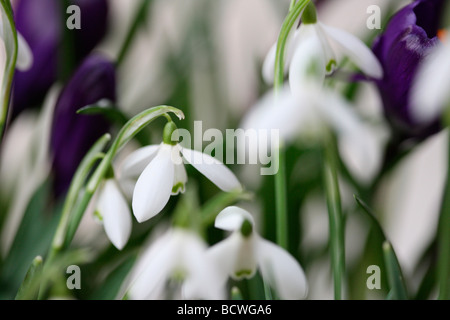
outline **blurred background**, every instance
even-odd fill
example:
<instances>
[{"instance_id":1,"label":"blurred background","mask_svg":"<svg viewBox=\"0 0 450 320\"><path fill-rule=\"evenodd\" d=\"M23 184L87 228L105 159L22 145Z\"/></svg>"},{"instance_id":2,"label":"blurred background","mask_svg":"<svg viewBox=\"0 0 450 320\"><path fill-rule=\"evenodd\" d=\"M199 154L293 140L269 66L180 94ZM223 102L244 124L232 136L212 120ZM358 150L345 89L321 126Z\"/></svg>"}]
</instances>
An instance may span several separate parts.
<instances>
[{"instance_id":1,"label":"blurred background","mask_svg":"<svg viewBox=\"0 0 450 320\"><path fill-rule=\"evenodd\" d=\"M75 136L81 131L90 132L85 125L72 124L73 110L62 117L69 117L70 130L58 131L55 118L61 113L48 111L51 105L59 105L72 76L88 56L98 53L114 64L114 93L107 97L129 118L150 107L163 104L178 107L186 114L186 119L176 125L192 130L194 121L203 121L203 130L237 128L242 118L269 88L262 80L261 70L266 54L275 41L289 6L290 0L161 0L139 1L108 0L92 9L96 1L77 1L89 22L82 21L82 31L69 32L60 24L65 8L56 8L59 1L41 0L61 18L50 19L50 9L24 8L40 1L17 0L12 2L16 11L17 27L37 55L59 62L47 80L43 75L52 67L44 60L42 69L17 76L8 126L2 145L0 169L0 218L1 236L0 299L12 299L31 261L36 255L45 253L52 238L67 187L55 188L62 174L55 160L59 151L67 158L68 151L54 142L56 137ZM358 167L350 168L357 178L354 184L343 173L341 180L342 203L346 216L347 299L384 299L387 293L387 280L383 267L380 243L352 196L357 194L370 203L397 253L411 296L434 299L437 294L432 272L435 265L436 238L440 206L446 177L448 137L445 131L425 138L377 182L376 188L367 188L376 175ZM296 143L287 149L289 228L289 251L303 264L309 283L309 299L334 299L328 247L328 216L322 181L321 149L313 144ZM83 289L74 296L63 288L64 282L53 292L56 297L112 299L133 263L137 253L155 227L168 221L181 196L170 201L163 215L147 223L133 226L132 240L120 253L108 241L101 225L95 221L92 212L86 213L72 247L90 248L93 258L83 265ZM383 31L390 16L411 1L389 0L316 0L319 19L324 23L349 31L372 46L373 40ZM238 203L255 215L260 233L275 242L274 216L275 212L273 178L260 176L258 166L230 166L248 191L254 194L252 200ZM375 83L361 82L353 88L352 100L357 109L370 123L379 142L378 154L380 166L391 131L383 113L383 104ZM189 176L187 199L200 207L220 193L213 185L193 170L188 170ZM367 267L371 265L380 265L382 272L382 290L367 290ZM366 27L369 5L379 5L382 13L382 30L371 30ZM263 293L259 278L238 284L249 299L261 298ZM162 122L154 122L143 141L155 143L161 140ZM209 228L206 239L213 245L223 234ZM105 124L105 130L116 133L120 126L110 122ZM137 148L141 142L137 141L128 146L123 155ZM130 32L138 19L142 19L131 39ZM66 149L79 142L66 138ZM40 92L30 92L32 85L41 85ZM336 86L348 91L349 84L342 82ZM97 140L86 133L87 144ZM97 78L92 87L108 80ZM75 54L68 61L67 51ZM58 38L55 45L51 44L52 37Z\"/></svg>"}]
</instances>

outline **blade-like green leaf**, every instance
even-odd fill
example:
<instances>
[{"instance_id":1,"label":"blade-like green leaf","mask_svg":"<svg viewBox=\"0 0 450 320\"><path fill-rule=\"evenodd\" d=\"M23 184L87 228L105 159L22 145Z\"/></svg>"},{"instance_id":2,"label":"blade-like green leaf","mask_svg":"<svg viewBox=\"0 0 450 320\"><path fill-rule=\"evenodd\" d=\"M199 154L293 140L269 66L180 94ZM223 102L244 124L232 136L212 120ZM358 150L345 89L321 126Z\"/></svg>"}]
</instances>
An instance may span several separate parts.
<instances>
[{"instance_id":1,"label":"blade-like green leaf","mask_svg":"<svg viewBox=\"0 0 450 320\"><path fill-rule=\"evenodd\" d=\"M14 300L36 300L38 296L39 290L38 288L33 288L33 283L38 280L41 276L43 267L43 260L41 256L37 256L33 261L17 294Z\"/></svg>"},{"instance_id":2,"label":"blade-like green leaf","mask_svg":"<svg viewBox=\"0 0 450 320\"><path fill-rule=\"evenodd\" d=\"M125 125L128 119L121 111L110 104L97 103L95 104L89 105L82 108L77 111L77 114L88 115L102 115L109 120L118 124L121 126Z\"/></svg>"},{"instance_id":3,"label":"blade-like green leaf","mask_svg":"<svg viewBox=\"0 0 450 320\"><path fill-rule=\"evenodd\" d=\"M391 245L387 240L383 244L383 252L388 275L388 279L391 289L391 296L393 300L406 300L408 299L405 287L403 276L398 262L397 257Z\"/></svg>"},{"instance_id":4,"label":"blade-like green leaf","mask_svg":"<svg viewBox=\"0 0 450 320\"><path fill-rule=\"evenodd\" d=\"M354 197L357 203L363 210L362 210L370 221L376 230L384 241L382 246L384 259L388 275L388 281L390 286L390 290L389 297L394 300L403 300L408 298L407 293L406 287L403 278L403 274L395 252L391 244L388 240L379 222L373 213L370 207L362 200L358 196L354 195Z\"/></svg>"},{"instance_id":5,"label":"blade-like green leaf","mask_svg":"<svg viewBox=\"0 0 450 320\"><path fill-rule=\"evenodd\" d=\"M62 248L70 219L70 215L87 178L96 162L105 156L102 152L111 138L110 134L105 134L96 142L83 159L73 178L68 192L66 197L60 222L52 244L52 251L63 249Z\"/></svg>"},{"instance_id":6,"label":"blade-like green leaf","mask_svg":"<svg viewBox=\"0 0 450 320\"><path fill-rule=\"evenodd\" d=\"M10 99L10 94L16 63L18 51L17 33L16 32L11 5L9 0L0 0L0 7L2 20L1 20L3 32L3 36L6 58L5 69L0 71L0 72L4 72L3 82L1 83L0 94L0 141L1 141L7 117Z\"/></svg>"},{"instance_id":7,"label":"blade-like green leaf","mask_svg":"<svg viewBox=\"0 0 450 320\"><path fill-rule=\"evenodd\" d=\"M385 234L375 215L369 206L361 199L356 195L354 195L354 198L357 203L363 210L363 212L370 221L373 226L376 230L377 233L379 233L380 237L386 241L387 239Z\"/></svg>"},{"instance_id":8,"label":"blade-like green leaf","mask_svg":"<svg viewBox=\"0 0 450 320\"><path fill-rule=\"evenodd\" d=\"M243 300L242 294L238 287L235 286L231 288L231 300Z\"/></svg>"},{"instance_id":9,"label":"blade-like green leaf","mask_svg":"<svg viewBox=\"0 0 450 320\"><path fill-rule=\"evenodd\" d=\"M324 181L329 219L329 226L330 234L329 239L331 255L331 264L333 272L334 290L335 300L341 300L343 296L345 269L345 239L344 235L345 225L342 209L341 199L338 178L338 167L337 152L335 138L330 135L326 141L327 142L324 147Z\"/></svg>"}]
</instances>

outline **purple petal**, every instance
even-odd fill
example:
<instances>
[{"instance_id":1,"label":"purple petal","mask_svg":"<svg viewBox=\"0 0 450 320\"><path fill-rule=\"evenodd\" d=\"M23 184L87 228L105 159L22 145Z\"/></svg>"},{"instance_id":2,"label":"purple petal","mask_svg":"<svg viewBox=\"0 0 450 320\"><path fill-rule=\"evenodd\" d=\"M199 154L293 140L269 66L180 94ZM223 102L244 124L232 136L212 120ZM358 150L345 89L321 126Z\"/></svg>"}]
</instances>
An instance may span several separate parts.
<instances>
[{"instance_id":1,"label":"purple petal","mask_svg":"<svg viewBox=\"0 0 450 320\"><path fill-rule=\"evenodd\" d=\"M108 130L108 122L101 116L80 115L76 114L77 110L89 104L95 103L102 99L108 99L115 102L116 94L116 83L115 68L113 64L101 55L93 55L85 59L63 90L56 104L51 139L51 147L53 154L53 165L55 188L56 193L60 194L67 190L73 175L85 154L97 139Z\"/></svg>"},{"instance_id":2,"label":"purple petal","mask_svg":"<svg viewBox=\"0 0 450 320\"><path fill-rule=\"evenodd\" d=\"M406 135L419 136L429 133L429 128L414 122L411 117L409 104L410 88L419 65L439 41L436 35L443 2L442 0L417 0L396 13L391 19L384 33L374 42L373 51L382 64L384 71L384 78L376 82L382 98L386 117L396 131Z\"/></svg>"},{"instance_id":3,"label":"purple petal","mask_svg":"<svg viewBox=\"0 0 450 320\"><path fill-rule=\"evenodd\" d=\"M15 78L13 108L13 118L26 108L40 105L49 88L57 79L62 40L66 28L65 24L66 12L60 0L19 0L15 9L15 17L17 29L28 43L33 53L34 61L31 69L25 72L17 72ZM73 30L73 44L75 59L77 63L81 62L101 40L106 33L108 9L107 0L73 0L69 2L79 6L81 11L81 30Z\"/></svg>"}]
</instances>

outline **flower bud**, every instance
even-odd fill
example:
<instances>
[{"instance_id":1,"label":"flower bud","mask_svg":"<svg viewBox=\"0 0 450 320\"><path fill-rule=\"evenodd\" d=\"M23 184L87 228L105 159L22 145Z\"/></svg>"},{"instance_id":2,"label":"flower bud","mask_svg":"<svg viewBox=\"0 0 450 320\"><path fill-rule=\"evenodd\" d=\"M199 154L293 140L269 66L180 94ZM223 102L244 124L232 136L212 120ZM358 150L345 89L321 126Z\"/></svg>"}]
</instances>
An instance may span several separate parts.
<instances>
[{"instance_id":1,"label":"flower bud","mask_svg":"<svg viewBox=\"0 0 450 320\"><path fill-rule=\"evenodd\" d=\"M51 149L53 153L53 161L54 183L56 194L59 195L67 190L73 175L82 159L89 149L108 129L108 123L102 116L82 115L75 113L81 108L87 105L95 103L102 99L107 99L114 102L116 98L116 78L114 64L101 55L97 54L88 57L77 70L62 91L56 105L52 130L51 143Z\"/></svg>"},{"instance_id":2,"label":"flower bud","mask_svg":"<svg viewBox=\"0 0 450 320\"><path fill-rule=\"evenodd\" d=\"M385 115L394 131L402 135L417 137L424 137L436 131L438 126L435 121L431 126L415 122L412 117L410 107L410 89L419 65L439 42L437 35L443 4L443 0L416 0L399 11L392 17L385 31L375 41L373 50L383 66L384 72L384 78L376 81L383 103Z\"/></svg>"}]
</instances>

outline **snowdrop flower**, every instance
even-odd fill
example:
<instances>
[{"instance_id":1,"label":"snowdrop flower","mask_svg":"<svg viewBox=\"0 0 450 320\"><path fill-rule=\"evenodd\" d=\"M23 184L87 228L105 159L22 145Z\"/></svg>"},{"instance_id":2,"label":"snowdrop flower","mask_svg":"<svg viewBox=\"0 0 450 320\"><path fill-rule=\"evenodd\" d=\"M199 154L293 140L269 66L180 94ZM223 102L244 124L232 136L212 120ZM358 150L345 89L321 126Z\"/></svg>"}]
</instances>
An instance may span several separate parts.
<instances>
[{"instance_id":1,"label":"snowdrop flower","mask_svg":"<svg viewBox=\"0 0 450 320\"><path fill-rule=\"evenodd\" d=\"M369 76L375 78L381 78L383 75L383 70L379 62L370 49L359 39L353 35L345 31L327 25L317 20L315 9L312 1L306 8L302 17L302 23L296 31L291 30L286 46L285 68L285 72L289 71L289 82L296 81L295 77L298 76L297 66L303 62L300 59L305 56L303 50L307 49L302 45L308 41L313 41L319 43L319 48L316 52L320 64L317 69L320 71L322 80L325 80L325 75L333 72L338 61L330 43L330 39L337 43L347 57L360 69ZM273 83L277 43L275 43L270 50L265 60L263 67L263 78L268 83Z\"/></svg>"},{"instance_id":2,"label":"snowdrop flower","mask_svg":"<svg viewBox=\"0 0 450 320\"><path fill-rule=\"evenodd\" d=\"M129 190L127 194L130 194L130 188L133 188L132 205L133 211L136 218L139 222L143 222L157 215L165 206L169 200L171 195L176 195L184 192L186 183L188 178L183 163L183 158L223 191L240 190L241 186L238 180L232 172L222 163L210 156L194 150L183 148L178 144L171 141L172 134L176 129L174 122L169 122L164 129L164 141L159 145L152 145L141 148L131 154L125 160L121 172L121 179L124 183L124 188ZM133 186L133 180L138 177L136 184Z\"/></svg>"},{"instance_id":3,"label":"snowdrop flower","mask_svg":"<svg viewBox=\"0 0 450 320\"><path fill-rule=\"evenodd\" d=\"M222 281L226 281L229 276L237 280L253 277L258 268L263 277L275 290L281 299L302 299L306 297L308 289L306 277L299 263L290 254L280 247L260 237L254 230L254 221L252 216L246 211L237 207L228 207L221 212L216 218L215 223L215 227L224 230L233 232L230 237L208 249L208 255L214 261L222 276Z\"/></svg>"},{"instance_id":4,"label":"snowdrop flower","mask_svg":"<svg viewBox=\"0 0 450 320\"><path fill-rule=\"evenodd\" d=\"M450 98L450 93L449 89L450 85L450 36L447 36L444 42L435 47L431 54L425 60L423 64L419 69L412 91L412 109L414 118L422 122L430 122L436 119L442 112L445 107L449 106Z\"/></svg>"},{"instance_id":5,"label":"snowdrop flower","mask_svg":"<svg viewBox=\"0 0 450 320\"><path fill-rule=\"evenodd\" d=\"M168 299L166 298L183 299L223 299L223 287L219 276L212 263L208 258L206 252L206 245L198 235L187 230L176 228L168 230L165 234L156 240L145 252L143 256L139 259L132 278L130 287L127 295L130 299L137 300Z\"/></svg>"},{"instance_id":6,"label":"snowdrop flower","mask_svg":"<svg viewBox=\"0 0 450 320\"><path fill-rule=\"evenodd\" d=\"M363 124L350 104L337 93L328 88L323 86L324 70L322 66L326 64L321 41L316 37L311 37L299 43L296 58L292 61L291 68L295 70L291 75L290 84L278 92L271 91L262 98L250 111L243 120L241 127L245 129L264 130L279 130L281 139L290 142L301 134L320 139L329 127L336 132L342 155L352 172L363 179L370 179L376 172L380 163L381 154L379 151L381 142L367 126Z\"/></svg>"},{"instance_id":7,"label":"snowdrop flower","mask_svg":"<svg viewBox=\"0 0 450 320\"><path fill-rule=\"evenodd\" d=\"M18 51L17 53L16 68L21 71L25 71L31 68L33 61L33 55L29 46L27 42L19 32L17 32ZM5 40L6 35L5 34L5 27L8 28L9 23L4 13L0 13L0 38L2 39L0 49L0 63L2 67L2 71L6 65L8 51L5 46L6 45ZM4 10L3 6L1 6L1 10ZM3 74L1 78L3 80Z\"/></svg>"},{"instance_id":8,"label":"snowdrop flower","mask_svg":"<svg viewBox=\"0 0 450 320\"><path fill-rule=\"evenodd\" d=\"M105 181L99 191L99 195L96 213L100 218L104 225L105 231L108 237L115 247L120 250L125 246L131 234L132 224L131 214L128 203L122 193L118 184L114 178L110 178Z\"/></svg>"}]
</instances>

